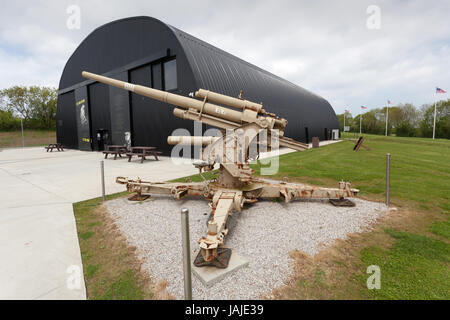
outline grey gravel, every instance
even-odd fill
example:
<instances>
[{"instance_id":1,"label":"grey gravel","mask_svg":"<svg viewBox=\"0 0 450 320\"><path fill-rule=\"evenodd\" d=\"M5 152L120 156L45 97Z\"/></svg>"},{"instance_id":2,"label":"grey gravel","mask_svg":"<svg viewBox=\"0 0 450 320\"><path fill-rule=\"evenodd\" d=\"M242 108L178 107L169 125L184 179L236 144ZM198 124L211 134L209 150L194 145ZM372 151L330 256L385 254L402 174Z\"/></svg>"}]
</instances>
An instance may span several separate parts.
<instances>
[{"instance_id":1,"label":"grey gravel","mask_svg":"<svg viewBox=\"0 0 450 320\"><path fill-rule=\"evenodd\" d=\"M324 200L310 202L296 201L288 204L268 201L261 201L240 213L235 213L233 217L235 226L226 238L226 245L250 260L249 266L239 270L209 288L205 287L194 275L192 279L193 299L257 299L270 293L272 289L283 286L292 274L292 260L288 254L296 249L310 255L314 255L337 239L345 239L347 234L365 231L382 215L387 214L386 205L359 199L354 199L357 207L335 207ZM164 280L168 282L167 292L176 298L181 300L184 296L180 221L180 211L184 206L190 210L190 224L191 246L194 258L198 252L197 240L205 233L209 209L207 201L200 199L185 199L177 201L169 197L155 197L154 200L141 203L132 203L123 198L105 202L106 208L117 224L129 243L137 247L139 256L145 260L143 267L147 269L155 283Z\"/></svg>"}]
</instances>

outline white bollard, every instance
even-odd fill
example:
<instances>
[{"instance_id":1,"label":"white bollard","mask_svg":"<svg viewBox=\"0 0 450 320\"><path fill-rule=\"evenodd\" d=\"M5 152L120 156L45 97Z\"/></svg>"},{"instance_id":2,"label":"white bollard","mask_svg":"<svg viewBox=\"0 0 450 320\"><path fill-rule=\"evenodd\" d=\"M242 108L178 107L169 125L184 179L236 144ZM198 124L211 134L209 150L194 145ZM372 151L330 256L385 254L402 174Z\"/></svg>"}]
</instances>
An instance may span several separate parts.
<instances>
[{"instance_id":1,"label":"white bollard","mask_svg":"<svg viewBox=\"0 0 450 320\"><path fill-rule=\"evenodd\" d=\"M101 168L101 175L102 191L102 200L105 201L106 201L105 188L105 184L104 167L104 161L102 160L100 164Z\"/></svg>"},{"instance_id":2,"label":"white bollard","mask_svg":"<svg viewBox=\"0 0 450 320\"><path fill-rule=\"evenodd\" d=\"M189 223L189 211L186 207L181 210L181 225L182 237L183 259L184 285L185 300L192 300L192 290L191 267L190 246Z\"/></svg>"}]
</instances>

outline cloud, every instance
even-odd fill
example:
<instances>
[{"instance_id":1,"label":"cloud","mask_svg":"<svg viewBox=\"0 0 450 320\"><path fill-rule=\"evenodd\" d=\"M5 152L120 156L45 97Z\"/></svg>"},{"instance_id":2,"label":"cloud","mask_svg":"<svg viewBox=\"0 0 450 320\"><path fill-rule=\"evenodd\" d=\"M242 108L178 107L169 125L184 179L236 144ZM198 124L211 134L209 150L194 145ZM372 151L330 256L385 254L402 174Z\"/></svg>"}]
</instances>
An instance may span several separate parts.
<instances>
[{"instance_id":1,"label":"cloud","mask_svg":"<svg viewBox=\"0 0 450 320\"><path fill-rule=\"evenodd\" d=\"M431 5L425 1L376 0L312 1L178 1L159 1L137 0L132 2L99 0L85 1L65 0L31 1L20 0L4 3L0 15L0 88L16 84L44 84L57 86L65 63L80 42L96 28L110 21L130 16L145 15L152 16L161 20L318 94L330 101L338 114L349 108L355 113L359 112L359 106L378 107L384 105L387 99L397 102L412 102L417 105L433 101L434 86L450 89L450 25L446 16L450 9L450 2L444 0L436 1ZM74 4L81 7L81 30L70 30L66 27L67 7ZM381 19L380 29L371 30L365 25L369 15L365 11L370 4L380 7Z\"/></svg>"}]
</instances>

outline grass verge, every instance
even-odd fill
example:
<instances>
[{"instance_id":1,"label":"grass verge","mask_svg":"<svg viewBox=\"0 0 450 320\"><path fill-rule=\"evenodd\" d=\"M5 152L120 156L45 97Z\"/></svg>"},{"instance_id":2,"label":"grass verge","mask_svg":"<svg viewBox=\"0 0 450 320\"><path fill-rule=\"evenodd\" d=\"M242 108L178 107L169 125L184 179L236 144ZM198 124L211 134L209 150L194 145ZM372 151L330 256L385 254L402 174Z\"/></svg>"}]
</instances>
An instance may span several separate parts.
<instances>
[{"instance_id":1,"label":"grass verge","mask_svg":"<svg viewBox=\"0 0 450 320\"><path fill-rule=\"evenodd\" d=\"M26 147L37 146L42 146L47 145L51 143L56 143L56 131L36 130L24 130L24 141ZM21 131L11 131L9 132L0 132L0 148L7 148L22 147L22 136Z\"/></svg>"},{"instance_id":2,"label":"grass verge","mask_svg":"<svg viewBox=\"0 0 450 320\"><path fill-rule=\"evenodd\" d=\"M157 297L158 291L152 283L148 274L141 270L142 262L136 256L136 248L128 245L126 241L102 205L102 198L97 198L73 204L73 208L76 220L81 252L88 299L124 300L151 299ZM108 196L108 200L126 196L126 192Z\"/></svg>"}]
</instances>

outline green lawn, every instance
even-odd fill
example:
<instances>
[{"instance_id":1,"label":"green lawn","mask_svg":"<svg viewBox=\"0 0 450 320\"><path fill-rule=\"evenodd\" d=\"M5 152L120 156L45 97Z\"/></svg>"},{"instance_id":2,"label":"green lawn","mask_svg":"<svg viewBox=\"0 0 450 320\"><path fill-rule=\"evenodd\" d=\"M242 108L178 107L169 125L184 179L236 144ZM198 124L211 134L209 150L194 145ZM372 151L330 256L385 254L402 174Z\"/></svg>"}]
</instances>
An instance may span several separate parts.
<instances>
[{"instance_id":1,"label":"green lawn","mask_svg":"<svg viewBox=\"0 0 450 320\"><path fill-rule=\"evenodd\" d=\"M351 181L352 186L361 190L360 197L385 202L386 154L391 153L391 205L398 207L400 214L392 213L394 220L382 224L375 230L359 238L344 249L339 248L340 254L324 261L310 261L311 269L309 274L299 275L295 285L285 289L275 297L285 299L305 299L446 299L450 299L449 261L450 247L449 243L450 229L449 213L450 209L450 140L415 138L387 137L372 135L364 135L366 139L364 144L371 150L352 151L354 143L346 141L302 152L296 152L280 156L279 169L278 173L268 178L282 179L287 176L290 181L297 181L321 186L336 187L339 180ZM380 266L382 275L382 290L368 290L366 286L366 268L374 264ZM260 174L261 163L252 166L257 174ZM199 175L190 177L194 181L200 181ZM305 259L301 256L299 264L304 264ZM343 138L353 138L353 135L347 134Z\"/></svg>"},{"instance_id":2,"label":"green lawn","mask_svg":"<svg viewBox=\"0 0 450 320\"><path fill-rule=\"evenodd\" d=\"M378 299L450 299L450 274L449 270L450 254L449 243L430 237L413 233L386 230L387 233L395 239L393 246L388 250L377 247L371 247L361 250L362 261L367 265L378 265L381 270L382 281L380 290L373 290L368 292L371 297Z\"/></svg>"},{"instance_id":3,"label":"green lawn","mask_svg":"<svg viewBox=\"0 0 450 320\"><path fill-rule=\"evenodd\" d=\"M352 151L353 142L343 142L303 152L297 152L281 156L277 178L289 177L300 181L323 185L343 180L352 182L352 186L360 189L362 196L370 195L383 201L385 193L386 153L391 153L391 197L394 202L400 204L407 202L417 207L449 210L450 196L450 140L436 140L417 138L405 138L365 135L366 140L365 145L369 146L371 150L361 149L357 152ZM259 165L254 167L257 173L261 170Z\"/></svg>"},{"instance_id":4,"label":"green lawn","mask_svg":"<svg viewBox=\"0 0 450 320\"><path fill-rule=\"evenodd\" d=\"M341 179L352 182L353 186L360 189L362 197L381 201L385 200L385 174L386 154L391 153L391 203L399 208L399 213L392 213L395 220L382 223L377 229L360 237L344 250L350 250L350 254L346 253L323 262L312 262L315 266L314 274L305 277L299 276L296 284L283 292L282 298L301 298L307 295L312 298L393 299L450 299L449 261L450 263L450 224L449 220L450 200L450 141L415 138L385 137L365 134L368 150L352 151L353 143L343 142L307 151L288 154L280 157L280 168L277 178L284 177L313 184L332 186ZM367 290L366 285L366 268L371 265L380 265L382 284L380 290ZM318 281L317 271L324 268L329 272ZM332 281L333 277L341 279L337 283ZM259 173L260 164L254 168ZM403 218L395 217L405 213ZM345 276L337 274L344 272Z\"/></svg>"}]
</instances>

